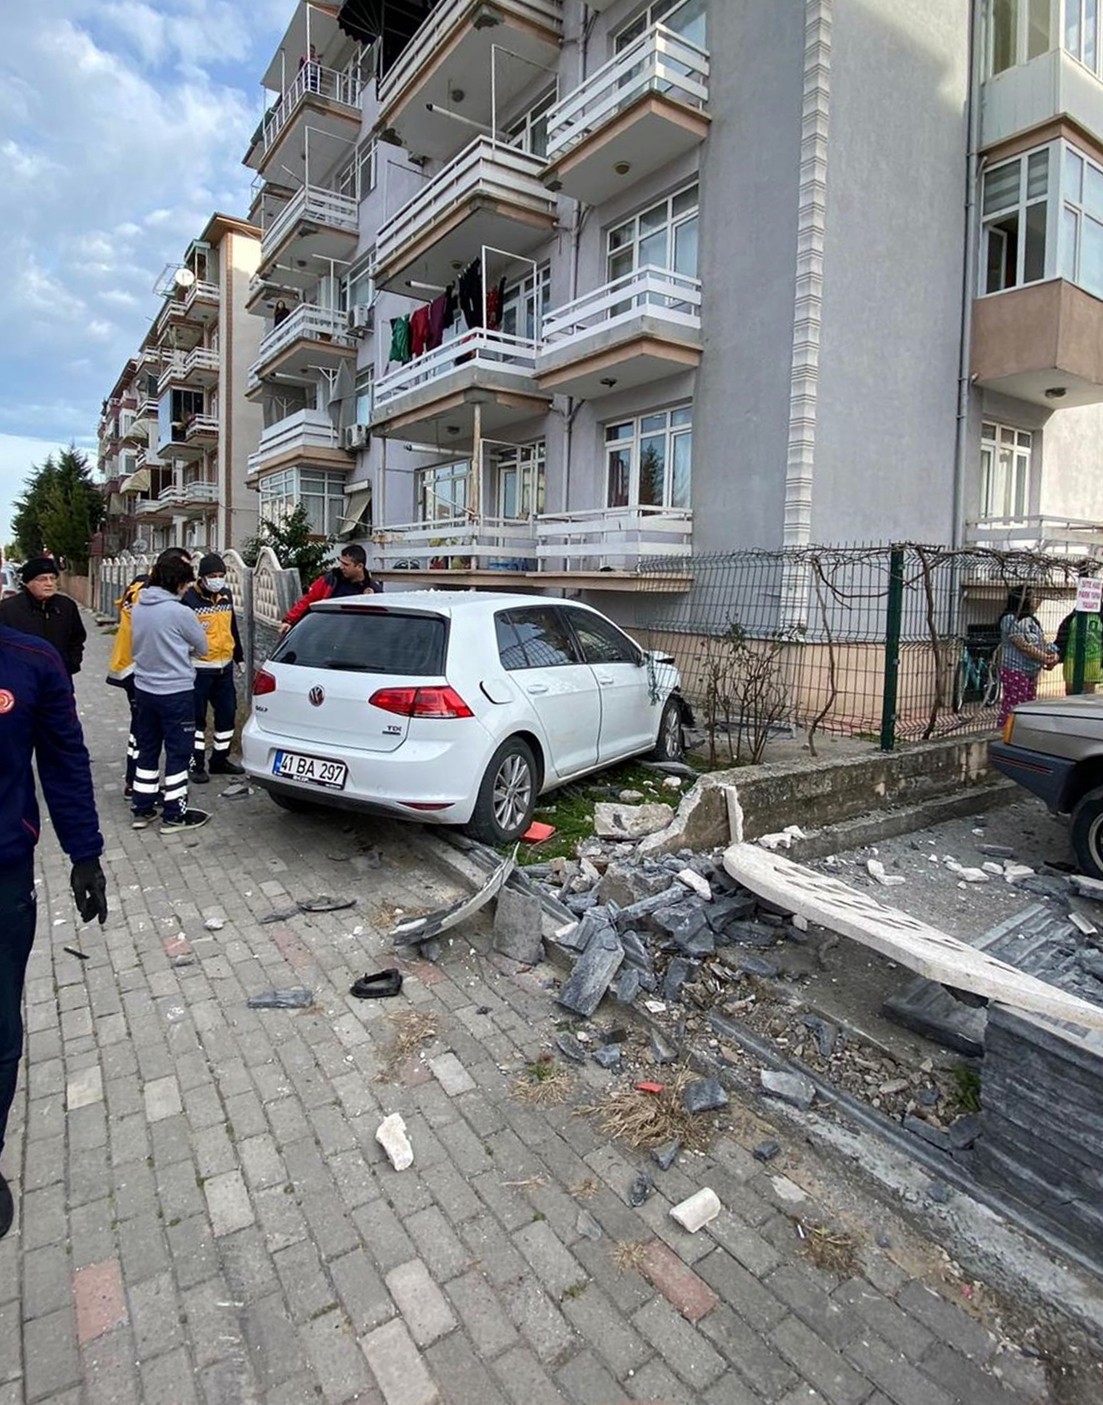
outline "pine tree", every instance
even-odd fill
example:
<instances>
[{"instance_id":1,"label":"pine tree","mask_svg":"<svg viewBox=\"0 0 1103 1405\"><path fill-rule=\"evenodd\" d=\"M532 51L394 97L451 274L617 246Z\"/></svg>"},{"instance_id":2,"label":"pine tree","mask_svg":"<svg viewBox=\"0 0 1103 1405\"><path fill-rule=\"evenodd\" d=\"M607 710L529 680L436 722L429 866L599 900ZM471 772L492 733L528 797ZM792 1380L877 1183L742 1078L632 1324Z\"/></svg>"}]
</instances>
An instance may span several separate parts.
<instances>
[{"instance_id":1,"label":"pine tree","mask_svg":"<svg viewBox=\"0 0 1103 1405\"><path fill-rule=\"evenodd\" d=\"M19 553L26 559L39 554L45 549L65 559L73 573L84 574L88 568L90 539L103 523L105 506L102 496L92 481L87 457L72 444L55 458L51 454L40 467L32 467L32 473L26 481L23 495L14 505L12 527Z\"/></svg>"}]
</instances>

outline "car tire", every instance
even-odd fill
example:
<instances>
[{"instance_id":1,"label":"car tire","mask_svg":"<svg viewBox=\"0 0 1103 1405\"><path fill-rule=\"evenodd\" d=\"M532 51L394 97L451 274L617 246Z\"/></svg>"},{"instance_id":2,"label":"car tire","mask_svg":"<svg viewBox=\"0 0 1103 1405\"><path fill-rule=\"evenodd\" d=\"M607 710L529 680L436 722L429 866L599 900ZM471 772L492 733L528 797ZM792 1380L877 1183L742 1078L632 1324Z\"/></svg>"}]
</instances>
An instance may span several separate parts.
<instances>
[{"instance_id":1,"label":"car tire","mask_svg":"<svg viewBox=\"0 0 1103 1405\"><path fill-rule=\"evenodd\" d=\"M273 803L281 809L294 814L308 814L318 812L320 807L305 800L272 791L268 791L269 796Z\"/></svg>"},{"instance_id":2,"label":"car tire","mask_svg":"<svg viewBox=\"0 0 1103 1405\"><path fill-rule=\"evenodd\" d=\"M537 767L531 748L518 736L506 740L495 752L482 779L471 819L465 827L467 834L480 841L495 846L516 841L529 828L535 808L537 795Z\"/></svg>"},{"instance_id":3,"label":"car tire","mask_svg":"<svg viewBox=\"0 0 1103 1405\"><path fill-rule=\"evenodd\" d=\"M674 696L667 698L661 715L656 743L650 755L656 761L676 762L684 760L685 751L682 723L682 710L680 700Z\"/></svg>"},{"instance_id":4,"label":"car tire","mask_svg":"<svg viewBox=\"0 0 1103 1405\"><path fill-rule=\"evenodd\" d=\"M1073 809L1071 819L1071 836L1072 846L1081 871L1086 875L1103 880L1103 786L1086 793Z\"/></svg>"}]
</instances>

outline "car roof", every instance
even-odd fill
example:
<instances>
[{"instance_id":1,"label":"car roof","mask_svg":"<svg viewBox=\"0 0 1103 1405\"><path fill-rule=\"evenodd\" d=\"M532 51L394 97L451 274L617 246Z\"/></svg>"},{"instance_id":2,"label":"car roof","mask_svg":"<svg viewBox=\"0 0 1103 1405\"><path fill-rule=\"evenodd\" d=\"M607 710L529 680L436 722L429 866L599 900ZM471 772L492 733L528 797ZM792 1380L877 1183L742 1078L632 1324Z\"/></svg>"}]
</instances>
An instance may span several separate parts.
<instances>
[{"instance_id":1,"label":"car roof","mask_svg":"<svg viewBox=\"0 0 1103 1405\"><path fill-rule=\"evenodd\" d=\"M331 611L351 608L372 610L409 609L452 615L478 611L494 611L504 608L566 604L586 609L591 608L576 601L568 601L559 596L531 595L516 593L436 590L388 591L381 595L347 596L314 602L312 610Z\"/></svg>"}]
</instances>

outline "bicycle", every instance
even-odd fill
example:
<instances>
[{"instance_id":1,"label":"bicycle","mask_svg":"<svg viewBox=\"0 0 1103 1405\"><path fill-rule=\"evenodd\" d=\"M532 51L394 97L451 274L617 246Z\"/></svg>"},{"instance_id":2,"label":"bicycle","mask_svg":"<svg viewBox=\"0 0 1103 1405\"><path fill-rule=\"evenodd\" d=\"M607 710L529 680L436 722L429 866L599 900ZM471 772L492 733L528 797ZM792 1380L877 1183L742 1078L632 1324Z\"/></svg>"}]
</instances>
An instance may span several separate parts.
<instances>
[{"instance_id":1,"label":"bicycle","mask_svg":"<svg viewBox=\"0 0 1103 1405\"><path fill-rule=\"evenodd\" d=\"M988 642L963 640L961 655L955 667L953 682L952 701L953 711L960 713L965 702L978 702L982 708L992 707L998 702L1001 689L999 662L999 648Z\"/></svg>"}]
</instances>

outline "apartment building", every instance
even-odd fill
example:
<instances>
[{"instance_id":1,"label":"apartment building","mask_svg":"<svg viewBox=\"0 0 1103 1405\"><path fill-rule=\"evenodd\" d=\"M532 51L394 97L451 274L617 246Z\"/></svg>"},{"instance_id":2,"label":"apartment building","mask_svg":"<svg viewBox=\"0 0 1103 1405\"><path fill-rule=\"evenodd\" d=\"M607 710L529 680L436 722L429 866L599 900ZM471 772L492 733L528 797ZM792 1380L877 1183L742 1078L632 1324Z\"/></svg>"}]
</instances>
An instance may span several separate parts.
<instances>
[{"instance_id":1,"label":"apartment building","mask_svg":"<svg viewBox=\"0 0 1103 1405\"><path fill-rule=\"evenodd\" d=\"M162 303L135 357L129 360L105 405L101 425L101 467L108 496L108 516L104 532L104 555L141 543L153 553L171 544L195 550L236 546L257 531L257 501L246 485L247 461L260 436L261 413L244 395L248 369L254 360L259 339L258 323L245 312L249 282L258 264L260 231L242 220L215 213L199 237L188 245L180 261L167 266L154 288Z\"/></svg>"},{"instance_id":2,"label":"apartment building","mask_svg":"<svg viewBox=\"0 0 1103 1405\"><path fill-rule=\"evenodd\" d=\"M268 320L249 393L265 404L265 438L254 462L263 511L280 512L298 490L320 530L371 537L376 565L414 580L598 591L633 591L641 562L731 549L895 539L1043 544L1076 541L1103 522L1103 252L1103 59L1092 0L932 0L917 9L880 0L358 0L302 2L264 80L274 98L246 159L261 176L253 216L265 230L253 304ZM671 571L664 587L685 591L691 579Z\"/></svg>"}]
</instances>

